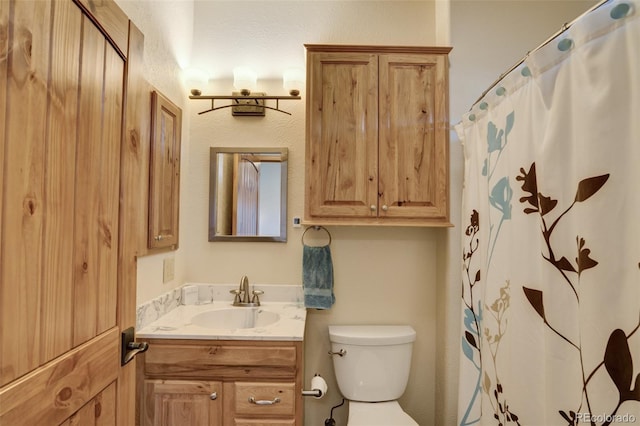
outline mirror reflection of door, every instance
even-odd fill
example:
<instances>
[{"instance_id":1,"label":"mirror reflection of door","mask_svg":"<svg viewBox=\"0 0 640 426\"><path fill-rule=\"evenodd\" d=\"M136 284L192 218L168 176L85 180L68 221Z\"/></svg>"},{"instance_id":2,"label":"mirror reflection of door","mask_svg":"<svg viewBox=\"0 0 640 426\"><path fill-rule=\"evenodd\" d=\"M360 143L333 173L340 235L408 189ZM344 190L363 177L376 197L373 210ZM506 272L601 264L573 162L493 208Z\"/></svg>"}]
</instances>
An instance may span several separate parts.
<instances>
[{"instance_id":1,"label":"mirror reflection of door","mask_svg":"<svg viewBox=\"0 0 640 426\"><path fill-rule=\"evenodd\" d=\"M261 165L259 161L254 161L253 154L241 154L235 153L234 158L233 208L237 211L232 213L232 235L239 235L243 236L252 235L260 235L259 228L259 207L258 203L259 193L260 169Z\"/></svg>"},{"instance_id":2,"label":"mirror reflection of door","mask_svg":"<svg viewBox=\"0 0 640 426\"><path fill-rule=\"evenodd\" d=\"M286 195L287 149L211 148L210 219L209 241L286 241Z\"/></svg>"}]
</instances>

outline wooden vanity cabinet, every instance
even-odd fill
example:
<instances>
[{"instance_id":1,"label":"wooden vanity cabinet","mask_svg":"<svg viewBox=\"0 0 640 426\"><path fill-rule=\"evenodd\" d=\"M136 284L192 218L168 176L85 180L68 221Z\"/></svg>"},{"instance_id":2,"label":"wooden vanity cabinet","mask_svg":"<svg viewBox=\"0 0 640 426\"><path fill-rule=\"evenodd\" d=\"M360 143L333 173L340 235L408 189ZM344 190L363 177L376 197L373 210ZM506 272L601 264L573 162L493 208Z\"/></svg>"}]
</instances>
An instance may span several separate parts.
<instances>
[{"instance_id":1,"label":"wooden vanity cabinet","mask_svg":"<svg viewBox=\"0 0 640 426\"><path fill-rule=\"evenodd\" d=\"M221 401L218 397L222 390L222 383L213 381L171 380L144 380L145 418L143 424L156 425L189 425L222 426L222 406Z\"/></svg>"},{"instance_id":2,"label":"wooden vanity cabinet","mask_svg":"<svg viewBox=\"0 0 640 426\"><path fill-rule=\"evenodd\" d=\"M317 224L449 226L449 172L448 67L448 47L407 47L307 45L307 98L305 223Z\"/></svg>"},{"instance_id":3,"label":"wooden vanity cabinet","mask_svg":"<svg viewBox=\"0 0 640 426\"><path fill-rule=\"evenodd\" d=\"M139 364L139 384L143 391L139 403L140 425L166 426L179 424L183 426L215 425L232 426L303 426L303 410L302 391L303 379L302 360L302 342L205 340L141 339L149 343L149 350L139 356L143 359Z\"/></svg>"}]
</instances>

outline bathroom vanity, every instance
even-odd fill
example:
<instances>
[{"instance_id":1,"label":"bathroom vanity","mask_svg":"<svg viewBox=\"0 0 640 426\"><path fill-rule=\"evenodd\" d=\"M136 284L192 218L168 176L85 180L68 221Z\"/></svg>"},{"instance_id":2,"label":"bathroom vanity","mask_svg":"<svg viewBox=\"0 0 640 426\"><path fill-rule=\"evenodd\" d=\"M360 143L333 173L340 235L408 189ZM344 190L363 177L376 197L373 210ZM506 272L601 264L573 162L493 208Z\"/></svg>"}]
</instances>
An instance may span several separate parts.
<instances>
[{"instance_id":1,"label":"bathroom vanity","mask_svg":"<svg viewBox=\"0 0 640 426\"><path fill-rule=\"evenodd\" d=\"M136 340L150 343L148 351L138 357L138 382L142 391L138 400L140 425L149 425L268 426L303 425L303 340L306 311L300 303L264 303L259 308L232 307L228 301L197 305L181 305L139 331Z\"/></svg>"},{"instance_id":2,"label":"bathroom vanity","mask_svg":"<svg viewBox=\"0 0 640 426\"><path fill-rule=\"evenodd\" d=\"M302 360L302 342L231 340L214 340L148 339L150 347L143 357L143 395L141 403L141 424L146 425L247 425L302 425L302 383L303 379Z\"/></svg>"}]
</instances>

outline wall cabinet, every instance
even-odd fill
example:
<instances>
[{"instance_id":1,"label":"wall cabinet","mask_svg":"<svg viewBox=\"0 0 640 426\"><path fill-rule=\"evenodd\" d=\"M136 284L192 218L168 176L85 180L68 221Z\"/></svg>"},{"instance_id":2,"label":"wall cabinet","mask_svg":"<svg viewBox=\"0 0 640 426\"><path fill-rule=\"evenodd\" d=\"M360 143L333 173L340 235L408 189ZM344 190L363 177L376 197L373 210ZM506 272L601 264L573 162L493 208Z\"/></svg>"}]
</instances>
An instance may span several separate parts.
<instances>
[{"instance_id":1,"label":"wall cabinet","mask_svg":"<svg viewBox=\"0 0 640 426\"><path fill-rule=\"evenodd\" d=\"M151 135L149 181L149 208L148 249L177 249L179 236L179 201L180 159L182 116L182 110L157 91L152 91Z\"/></svg>"},{"instance_id":2,"label":"wall cabinet","mask_svg":"<svg viewBox=\"0 0 640 426\"><path fill-rule=\"evenodd\" d=\"M305 222L315 224L449 226L449 174L448 55L451 48L307 45L307 118L306 143Z\"/></svg>"},{"instance_id":3,"label":"wall cabinet","mask_svg":"<svg viewBox=\"0 0 640 426\"><path fill-rule=\"evenodd\" d=\"M303 426L302 379L302 342L176 340L168 339L149 339L149 350L138 358L143 358L139 378L143 391L140 403L140 424L159 426L179 425L270 426Z\"/></svg>"}]
</instances>

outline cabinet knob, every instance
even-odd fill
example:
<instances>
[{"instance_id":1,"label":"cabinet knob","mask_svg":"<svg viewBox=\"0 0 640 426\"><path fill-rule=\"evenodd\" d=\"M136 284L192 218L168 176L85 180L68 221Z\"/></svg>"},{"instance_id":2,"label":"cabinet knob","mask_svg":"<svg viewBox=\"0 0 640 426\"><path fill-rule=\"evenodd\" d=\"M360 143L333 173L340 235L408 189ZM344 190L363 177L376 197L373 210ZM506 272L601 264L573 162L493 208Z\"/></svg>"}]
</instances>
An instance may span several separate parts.
<instances>
[{"instance_id":1,"label":"cabinet knob","mask_svg":"<svg viewBox=\"0 0 640 426\"><path fill-rule=\"evenodd\" d=\"M217 392L212 392L210 395L210 399L212 400L216 400L218 396L217 397Z\"/></svg>"},{"instance_id":2,"label":"cabinet knob","mask_svg":"<svg viewBox=\"0 0 640 426\"><path fill-rule=\"evenodd\" d=\"M161 241L163 238L163 236L161 235L159 235L155 237L156 242L157 241Z\"/></svg>"},{"instance_id":3,"label":"cabinet knob","mask_svg":"<svg viewBox=\"0 0 640 426\"><path fill-rule=\"evenodd\" d=\"M371 211L376 211L376 209L377 209L375 205L371 205L370 208Z\"/></svg>"},{"instance_id":4,"label":"cabinet knob","mask_svg":"<svg viewBox=\"0 0 640 426\"><path fill-rule=\"evenodd\" d=\"M382 208L382 210L386 212L387 210L388 212L388 207L387 205L383 205Z\"/></svg>"}]
</instances>

